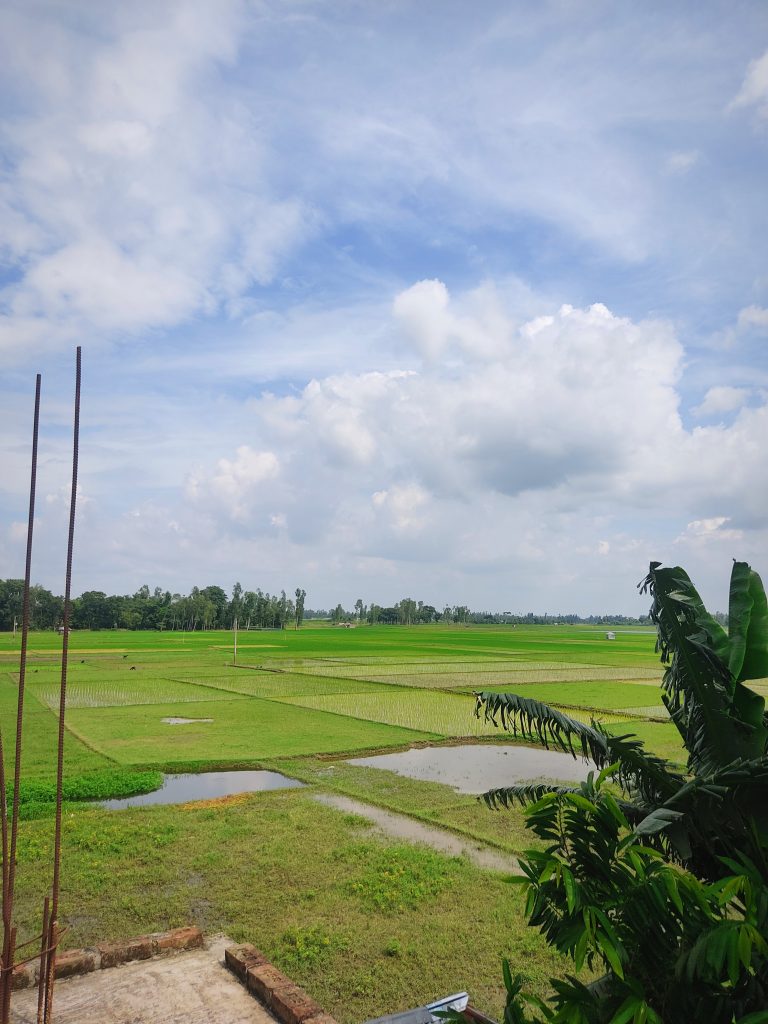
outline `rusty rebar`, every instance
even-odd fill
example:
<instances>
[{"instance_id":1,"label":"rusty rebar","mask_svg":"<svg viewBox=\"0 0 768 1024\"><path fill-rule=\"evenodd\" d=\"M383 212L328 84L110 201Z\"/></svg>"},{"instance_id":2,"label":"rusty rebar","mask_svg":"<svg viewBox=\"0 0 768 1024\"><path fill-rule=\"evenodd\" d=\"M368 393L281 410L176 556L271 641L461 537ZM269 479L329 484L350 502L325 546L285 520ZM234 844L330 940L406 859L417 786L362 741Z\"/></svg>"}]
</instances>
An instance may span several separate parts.
<instances>
[{"instance_id":1,"label":"rusty rebar","mask_svg":"<svg viewBox=\"0 0 768 1024\"><path fill-rule=\"evenodd\" d=\"M58 939L58 911L60 884L61 841L65 720L70 615L71 611L71 584L78 472L81 377L81 346L76 349L76 369L71 492L64 602L63 635L58 732L57 765L56 809L53 876L50 911L51 951L48 958L46 976L46 997L45 1020L49 1020L55 974L56 946Z\"/></svg>"},{"instance_id":2,"label":"rusty rebar","mask_svg":"<svg viewBox=\"0 0 768 1024\"><path fill-rule=\"evenodd\" d=\"M44 900L43 918L39 970L38 993L37 1024L43 1024L44 1000L47 987L45 980L48 974L47 970L48 948L49 938L48 934L49 924L49 913L50 905L48 895Z\"/></svg>"},{"instance_id":3,"label":"rusty rebar","mask_svg":"<svg viewBox=\"0 0 768 1024\"><path fill-rule=\"evenodd\" d=\"M4 938L3 949L3 956L4 964L3 969L2 1004L0 1008L0 1019L4 1024L8 1024L10 1012L10 1002L13 979L13 965L15 952L16 934L16 927L11 927Z\"/></svg>"},{"instance_id":4,"label":"rusty rebar","mask_svg":"<svg viewBox=\"0 0 768 1024\"><path fill-rule=\"evenodd\" d=\"M49 920L49 929L48 950L46 964L45 986L43 996L43 1024L49 1024L52 1019L52 1013L53 991L55 979L55 969L56 951L61 935L56 921L51 913ZM43 986L43 979L41 975L39 986ZM40 1002L40 993L38 997Z\"/></svg>"},{"instance_id":5,"label":"rusty rebar","mask_svg":"<svg viewBox=\"0 0 768 1024\"><path fill-rule=\"evenodd\" d=\"M8 904L6 914L9 927L11 922L15 884L16 852L18 829L20 777L21 771L23 711L24 699L29 622L29 600L37 468L41 375L37 373L36 378L29 503L22 615L22 629L17 706L16 737L13 797L9 859Z\"/></svg>"},{"instance_id":6,"label":"rusty rebar","mask_svg":"<svg viewBox=\"0 0 768 1024\"><path fill-rule=\"evenodd\" d=\"M4 763L4 754L1 730L0 732L0 819L2 835L2 890L3 912L3 938L0 947L0 1020L4 1020L4 1012L6 984L6 941L9 930L6 926L5 909L8 895L7 891L8 883L8 826L6 792L6 783Z\"/></svg>"},{"instance_id":7,"label":"rusty rebar","mask_svg":"<svg viewBox=\"0 0 768 1024\"><path fill-rule=\"evenodd\" d=\"M5 909L7 897L8 873L8 827L5 770L4 761L4 752L2 736L2 730L0 730L0 824L2 848L2 914L3 922L5 926Z\"/></svg>"},{"instance_id":8,"label":"rusty rebar","mask_svg":"<svg viewBox=\"0 0 768 1024\"><path fill-rule=\"evenodd\" d=\"M31 567L37 468L41 375L36 374L29 502L22 612L22 630L17 701L16 736L10 839L9 844L7 833L8 825L5 795L5 774L3 769L3 804L2 808L3 856L3 948L0 993L0 1023L7 1024L10 1006L11 978L15 945L15 930L12 925L15 885L22 747L24 697L29 626Z\"/></svg>"}]
</instances>

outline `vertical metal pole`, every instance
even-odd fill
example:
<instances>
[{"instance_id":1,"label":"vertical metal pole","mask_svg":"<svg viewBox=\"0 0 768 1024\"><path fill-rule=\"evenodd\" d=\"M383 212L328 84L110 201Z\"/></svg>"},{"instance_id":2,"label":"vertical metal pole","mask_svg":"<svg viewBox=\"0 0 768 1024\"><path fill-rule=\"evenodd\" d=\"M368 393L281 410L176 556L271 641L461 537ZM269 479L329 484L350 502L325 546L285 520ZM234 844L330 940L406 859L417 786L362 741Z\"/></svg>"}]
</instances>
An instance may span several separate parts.
<instances>
[{"instance_id":1,"label":"vertical metal pole","mask_svg":"<svg viewBox=\"0 0 768 1024\"><path fill-rule=\"evenodd\" d=\"M71 582L78 472L81 375L81 346L76 349L76 372L71 495L65 584L63 634L58 732L56 810L53 877L50 916L52 940L47 969L47 992L46 1021L49 1016L49 1010L55 977L56 943L58 939L58 912L60 881L62 804L66 696L71 600Z\"/></svg>"},{"instance_id":2,"label":"vertical metal pole","mask_svg":"<svg viewBox=\"0 0 768 1024\"><path fill-rule=\"evenodd\" d=\"M237 640L238 620L235 616L234 623L234 639L233 660L236 665L237 657Z\"/></svg>"},{"instance_id":3,"label":"vertical metal pole","mask_svg":"<svg viewBox=\"0 0 768 1024\"><path fill-rule=\"evenodd\" d=\"M47 968L49 941L50 904L48 895L44 901L41 946L41 950L39 972L38 995L37 1024L42 1024L44 1011L48 972Z\"/></svg>"},{"instance_id":4,"label":"vertical metal pole","mask_svg":"<svg viewBox=\"0 0 768 1024\"><path fill-rule=\"evenodd\" d=\"M17 707L13 800L9 849L7 847L7 808L3 807L3 845L4 859L3 882L3 933L2 980L2 1000L0 1004L0 1022L6 1024L9 1012L11 980L15 943L15 930L12 926L16 868L16 851L18 830L22 740L23 713L29 622L29 599L38 448L41 375L37 373L36 378L28 522L22 612L22 629ZM5 790L3 785L3 802L5 799Z\"/></svg>"},{"instance_id":5,"label":"vertical metal pole","mask_svg":"<svg viewBox=\"0 0 768 1024\"><path fill-rule=\"evenodd\" d=\"M8 1024L10 1017L10 1002L12 986L12 968L15 956L17 927L11 927L4 943L4 958L6 963L2 996L2 1006L0 1006L0 1019L4 1024Z\"/></svg>"},{"instance_id":6,"label":"vertical metal pole","mask_svg":"<svg viewBox=\"0 0 768 1024\"><path fill-rule=\"evenodd\" d=\"M2 733L0 730L0 824L2 835L2 888L3 922L5 926L5 909L8 897L8 823L6 793L6 782L4 762L4 753L2 737Z\"/></svg>"}]
</instances>

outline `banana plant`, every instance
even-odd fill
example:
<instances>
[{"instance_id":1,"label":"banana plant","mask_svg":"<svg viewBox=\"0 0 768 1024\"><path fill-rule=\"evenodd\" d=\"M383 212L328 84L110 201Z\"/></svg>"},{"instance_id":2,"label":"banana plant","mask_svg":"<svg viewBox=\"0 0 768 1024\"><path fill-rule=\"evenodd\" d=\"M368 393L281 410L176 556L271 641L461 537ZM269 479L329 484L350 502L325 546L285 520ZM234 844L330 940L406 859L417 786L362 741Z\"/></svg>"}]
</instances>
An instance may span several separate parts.
<instances>
[{"instance_id":1,"label":"banana plant","mask_svg":"<svg viewBox=\"0 0 768 1024\"><path fill-rule=\"evenodd\" d=\"M596 1024L707 1019L710 1024L766 1024L768 1017L768 725L764 699L748 683L768 677L768 606L761 578L744 562L733 563L727 631L709 614L685 570L653 563L639 587L652 596L651 617L657 629L657 650L665 666L661 697L686 747L687 763L680 767L652 754L632 734L614 735L594 720L587 725L539 702L514 694L476 693L476 713L520 737L593 761L599 771L579 786L521 785L489 790L483 798L491 808L524 805L530 829L544 842L545 848L527 851L523 866L529 922L540 929L551 944L574 959L576 967L605 968L600 981L585 985L576 977L554 980L552 1005L539 1004L539 1019ZM529 1004L514 985L509 1009L526 1021Z\"/></svg>"}]
</instances>

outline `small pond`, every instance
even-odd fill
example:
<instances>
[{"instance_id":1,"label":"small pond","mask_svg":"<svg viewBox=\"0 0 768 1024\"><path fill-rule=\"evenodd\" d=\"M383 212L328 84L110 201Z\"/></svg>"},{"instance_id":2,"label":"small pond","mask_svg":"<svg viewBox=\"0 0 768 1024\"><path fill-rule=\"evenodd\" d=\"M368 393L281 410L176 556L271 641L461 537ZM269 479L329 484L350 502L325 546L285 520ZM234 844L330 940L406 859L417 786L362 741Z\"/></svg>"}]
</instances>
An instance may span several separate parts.
<instances>
[{"instance_id":1,"label":"small pond","mask_svg":"<svg viewBox=\"0 0 768 1024\"><path fill-rule=\"evenodd\" d=\"M100 801L101 806L110 809L120 809L145 805L174 804L217 798L241 793L300 787L304 784L273 771L263 770L244 770L175 775L166 775L162 787L152 792L122 799Z\"/></svg>"},{"instance_id":2,"label":"small pond","mask_svg":"<svg viewBox=\"0 0 768 1024\"><path fill-rule=\"evenodd\" d=\"M450 786L463 793L480 794L490 789L535 781L554 780L570 783L579 782L585 779L589 771L595 768L593 764L560 752L532 746L507 744L503 745L471 744L455 746L415 748L402 752L348 760L349 764L384 769L421 781L439 782Z\"/></svg>"}]
</instances>

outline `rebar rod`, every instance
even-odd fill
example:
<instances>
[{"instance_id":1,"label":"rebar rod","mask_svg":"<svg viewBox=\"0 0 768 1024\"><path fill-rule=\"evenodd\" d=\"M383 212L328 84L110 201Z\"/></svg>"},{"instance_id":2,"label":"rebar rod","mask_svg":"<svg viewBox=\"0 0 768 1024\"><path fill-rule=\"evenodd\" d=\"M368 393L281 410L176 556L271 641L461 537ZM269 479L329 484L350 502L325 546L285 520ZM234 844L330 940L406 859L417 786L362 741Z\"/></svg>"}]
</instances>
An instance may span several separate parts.
<instances>
[{"instance_id":1,"label":"rebar rod","mask_svg":"<svg viewBox=\"0 0 768 1024\"><path fill-rule=\"evenodd\" d=\"M51 913L49 920L49 930L50 934L48 947L44 994L43 999L43 1024L49 1024L52 1019L52 1011L53 991L55 979L55 969L56 949L61 936L56 921ZM44 979L40 978L41 987Z\"/></svg>"},{"instance_id":2,"label":"rebar rod","mask_svg":"<svg viewBox=\"0 0 768 1024\"><path fill-rule=\"evenodd\" d=\"M81 346L76 348L76 369L71 492L64 602L63 635L58 731L56 806L53 877L50 908L51 950L48 959L46 975L47 984L45 1020L49 1020L53 986L55 978L56 944L58 935L58 912L60 881L63 771L67 675L69 640L69 626L71 610L71 583L78 473L81 376Z\"/></svg>"},{"instance_id":3,"label":"rebar rod","mask_svg":"<svg viewBox=\"0 0 768 1024\"><path fill-rule=\"evenodd\" d=\"M16 852L18 829L20 776L21 770L23 714L29 625L29 597L31 573L31 561L36 487L41 375L37 373L36 378L29 503L22 615L22 630L18 689L13 797L9 859L7 907L4 903L4 925L10 927L12 919L16 866Z\"/></svg>"},{"instance_id":4,"label":"rebar rod","mask_svg":"<svg viewBox=\"0 0 768 1024\"><path fill-rule=\"evenodd\" d=\"M40 959L39 970L38 993L37 1024L43 1024L43 1019L45 994L47 990L46 980L48 975L47 967L49 936L48 937L49 921L49 913L50 907L49 898L47 895L44 900L43 920Z\"/></svg>"},{"instance_id":5,"label":"rebar rod","mask_svg":"<svg viewBox=\"0 0 768 1024\"><path fill-rule=\"evenodd\" d=\"M2 787L3 894L2 918L3 922L2 984L0 988L0 1024L7 1024L10 1008L11 979L15 946L15 930L12 924L16 869L16 854L19 814L19 801L22 749L24 697L29 626L31 565L37 468L41 375L36 374L28 519L22 610L22 630L17 698L17 706L13 789L10 838L8 843L8 830L7 807L5 800L5 774L3 769Z\"/></svg>"},{"instance_id":6,"label":"rebar rod","mask_svg":"<svg viewBox=\"0 0 768 1024\"><path fill-rule=\"evenodd\" d=\"M4 760L4 753L2 737L2 730L0 730L0 827L2 835L2 914L3 922L5 926L5 908L8 895L7 891L8 881L8 825L6 791L6 782Z\"/></svg>"},{"instance_id":7,"label":"rebar rod","mask_svg":"<svg viewBox=\"0 0 768 1024\"><path fill-rule=\"evenodd\" d=\"M0 1019L4 1024L8 1024L10 1012L10 1002L13 979L13 965L15 953L16 933L16 927L11 927L5 939L3 948L4 958L4 973L2 991L2 1004L0 1008Z\"/></svg>"}]
</instances>

